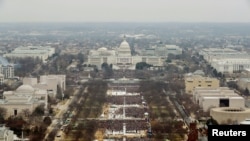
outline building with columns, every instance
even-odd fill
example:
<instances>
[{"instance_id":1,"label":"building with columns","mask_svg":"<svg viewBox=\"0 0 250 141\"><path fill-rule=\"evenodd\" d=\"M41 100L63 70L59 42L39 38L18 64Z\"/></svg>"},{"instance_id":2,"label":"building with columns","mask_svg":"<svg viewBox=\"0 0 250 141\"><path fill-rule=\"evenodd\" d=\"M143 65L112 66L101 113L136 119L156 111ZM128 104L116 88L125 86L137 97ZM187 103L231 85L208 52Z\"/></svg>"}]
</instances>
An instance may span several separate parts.
<instances>
[{"instance_id":1,"label":"building with columns","mask_svg":"<svg viewBox=\"0 0 250 141\"><path fill-rule=\"evenodd\" d=\"M240 72L246 69L250 69L250 56L247 52L234 50L235 49L225 48L205 48L207 49L202 49L199 53L204 59L205 60L218 72L231 74L236 72Z\"/></svg>"},{"instance_id":2,"label":"building with columns","mask_svg":"<svg viewBox=\"0 0 250 141\"><path fill-rule=\"evenodd\" d=\"M107 48L103 47L96 50L90 50L88 55L88 59L86 63L84 64L88 64L95 65L99 68L101 68L101 66L103 63L112 64L114 70L115 69L129 69L134 70L137 63L141 62L145 62L154 66L163 66L163 62L164 62L167 56L164 57L160 56L138 56L140 55L133 56L131 53L131 49L129 44L126 40L125 35L123 39L123 40L119 47L115 49L108 50Z\"/></svg>"},{"instance_id":3,"label":"building with columns","mask_svg":"<svg viewBox=\"0 0 250 141\"><path fill-rule=\"evenodd\" d=\"M8 53L4 54L4 57L16 58L20 58L31 57L36 59L36 58L40 59L44 62L46 62L49 56L50 58L55 52L55 48L53 48L49 46L20 46L22 47L18 47L14 49L11 53Z\"/></svg>"},{"instance_id":4,"label":"building with columns","mask_svg":"<svg viewBox=\"0 0 250 141\"><path fill-rule=\"evenodd\" d=\"M238 58L229 58L225 59L215 59L211 61L211 66L217 70L217 72L226 73L230 73L230 74L238 72L241 72L245 70L246 69L250 69L250 58L246 58L242 59Z\"/></svg>"}]
</instances>

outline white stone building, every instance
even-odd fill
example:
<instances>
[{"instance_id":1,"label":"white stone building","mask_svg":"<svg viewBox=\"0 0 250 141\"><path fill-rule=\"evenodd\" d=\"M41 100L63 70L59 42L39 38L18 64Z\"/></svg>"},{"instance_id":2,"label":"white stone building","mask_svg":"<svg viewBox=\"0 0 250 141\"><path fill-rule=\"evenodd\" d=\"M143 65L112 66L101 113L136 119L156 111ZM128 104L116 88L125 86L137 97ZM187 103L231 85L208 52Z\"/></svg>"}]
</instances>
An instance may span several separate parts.
<instances>
[{"instance_id":1,"label":"white stone building","mask_svg":"<svg viewBox=\"0 0 250 141\"><path fill-rule=\"evenodd\" d=\"M249 119L250 115L250 108L246 108L230 107L217 107L219 108L214 108L210 110L210 116L211 116L220 124L233 124L231 123L238 124L242 124L246 125L247 123L249 126L249 121L246 121L246 119Z\"/></svg>"},{"instance_id":2,"label":"white stone building","mask_svg":"<svg viewBox=\"0 0 250 141\"><path fill-rule=\"evenodd\" d=\"M21 85L14 91L4 91L3 94L4 99L0 99L0 107L6 108L7 110L7 112L6 117L13 116L23 115L24 111L29 111L30 113L38 106L42 104L44 104L46 110L47 106L47 98L48 94L46 90L36 89L29 85Z\"/></svg>"},{"instance_id":3,"label":"white stone building","mask_svg":"<svg viewBox=\"0 0 250 141\"><path fill-rule=\"evenodd\" d=\"M182 50L179 46L173 45L165 45L159 44L161 45L153 46L150 48L145 49L140 52L142 52L142 56L160 56L165 57L169 55L170 54L172 54L177 55L182 54Z\"/></svg>"},{"instance_id":4,"label":"white stone building","mask_svg":"<svg viewBox=\"0 0 250 141\"><path fill-rule=\"evenodd\" d=\"M37 88L48 91L48 93L49 95L54 97L56 95L57 91L57 86L59 86L63 92L66 88L66 75L41 75L39 79L37 78L31 78L27 77L23 78L23 84L27 84L33 86L31 87Z\"/></svg>"},{"instance_id":5,"label":"white stone building","mask_svg":"<svg viewBox=\"0 0 250 141\"><path fill-rule=\"evenodd\" d=\"M130 47L124 36L124 40L123 41L118 48L109 50L107 48L103 47L96 50L90 50L88 55L88 59L86 63L84 64L88 64L95 65L99 68L101 68L101 65L104 63L111 64L113 65L113 69L135 69L136 64L140 62L145 62L154 66L163 66L163 62L166 60L164 58L157 56L132 56Z\"/></svg>"},{"instance_id":6,"label":"white stone building","mask_svg":"<svg viewBox=\"0 0 250 141\"><path fill-rule=\"evenodd\" d=\"M48 58L48 57L52 56L55 52L55 48L53 48L49 46L27 46L25 47L21 46L21 47L16 48L10 53L4 54L4 57L16 58L14 57L21 58L27 57L38 58L40 59L44 62L46 62Z\"/></svg>"},{"instance_id":7,"label":"white stone building","mask_svg":"<svg viewBox=\"0 0 250 141\"><path fill-rule=\"evenodd\" d=\"M234 58L245 59L250 58L249 54L247 52L239 51L233 49L227 48L207 48L203 49L199 51L199 55L203 56L203 57L206 61L210 63L214 59L225 59L229 58L227 59Z\"/></svg>"},{"instance_id":8,"label":"white stone building","mask_svg":"<svg viewBox=\"0 0 250 141\"><path fill-rule=\"evenodd\" d=\"M13 131L8 129L8 128L3 125L0 125L0 141L14 141L14 132Z\"/></svg>"},{"instance_id":9,"label":"white stone building","mask_svg":"<svg viewBox=\"0 0 250 141\"><path fill-rule=\"evenodd\" d=\"M250 58L241 59L239 58L232 58L228 59L229 58L225 59L215 59L211 61L211 66L216 69L217 72L226 73L232 73L244 71L246 69L250 69Z\"/></svg>"},{"instance_id":10,"label":"white stone building","mask_svg":"<svg viewBox=\"0 0 250 141\"><path fill-rule=\"evenodd\" d=\"M222 49L216 48L208 48L201 50L199 53L212 67L216 69L217 72L226 73L230 73L239 72L250 68L250 56L247 52L239 51L227 48L220 48Z\"/></svg>"},{"instance_id":11,"label":"white stone building","mask_svg":"<svg viewBox=\"0 0 250 141\"><path fill-rule=\"evenodd\" d=\"M0 65L0 73L3 74L5 79L8 78L13 78L14 76L14 66L13 65L9 65L5 66L4 65Z\"/></svg>"},{"instance_id":12,"label":"white stone building","mask_svg":"<svg viewBox=\"0 0 250 141\"><path fill-rule=\"evenodd\" d=\"M234 92L234 90L230 90L230 89L226 87L212 88L206 88L198 87L194 89L193 95L193 99L195 103L199 104L199 106L204 110L202 111L207 111L211 108L220 107L232 107L245 108L245 99Z\"/></svg>"}]
</instances>

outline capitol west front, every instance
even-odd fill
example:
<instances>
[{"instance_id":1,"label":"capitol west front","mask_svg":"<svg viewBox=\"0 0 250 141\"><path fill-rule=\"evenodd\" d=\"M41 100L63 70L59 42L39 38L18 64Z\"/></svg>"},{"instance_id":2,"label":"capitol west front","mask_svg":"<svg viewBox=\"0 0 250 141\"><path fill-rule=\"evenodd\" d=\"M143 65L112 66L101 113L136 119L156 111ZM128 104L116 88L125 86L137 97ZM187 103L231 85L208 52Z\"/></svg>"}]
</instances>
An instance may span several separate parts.
<instances>
[{"instance_id":1,"label":"capitol west front","mask_svg":"<svg viewBox=\"0 0 250 141\"><path fill-rule=\"evenodd\" d=\"M90 50L88 57L87 65L88 64L95 65L99 68L101 68L101 66L103 63L112 64L113 68L114 69L118 70L119 69L127 69L134 70L137 63L141 62L145 62L154 66L163 66L163 61L164 63L165 58L157 56L140 56L138 55L132 56L130 46L126 40L126 38L124 37L122 42L118 48L109 50L107 49L108 48L102 47L96 50Z\"/></svg>"}]
</instances>

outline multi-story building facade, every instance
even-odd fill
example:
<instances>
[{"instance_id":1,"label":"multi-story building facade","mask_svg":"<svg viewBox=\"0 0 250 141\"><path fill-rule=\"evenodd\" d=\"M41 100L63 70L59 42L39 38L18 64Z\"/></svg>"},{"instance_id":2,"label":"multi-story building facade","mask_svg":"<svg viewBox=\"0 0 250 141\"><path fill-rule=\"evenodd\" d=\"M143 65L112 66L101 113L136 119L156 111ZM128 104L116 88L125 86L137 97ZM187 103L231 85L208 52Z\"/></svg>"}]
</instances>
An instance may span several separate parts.
<instances>
[{"instance_id":1,"label":"multi-story building facade","mask_svg":"<svg viewBox=\"0 0 250 141\"><path fill-rule=\"evenodd\" d=\"M22 58L29 57L41 59L44 62L46 62L48 58L48 57L52 56L55 52L55 48L53 48L49 46L27 46L25 47L20 47L16 48L10 53L4 54L4 57L17 58Z\"/></svg>"},{"instance_id":2,"label":"multi-story building facade","mask_svg":"<svg viewBox=\"0 0 250 141\"><path fill-rule=\"evenodd\" d=\"M201 50L200 49L199 55L203 56L204 60L205 60L210 63L214 59L225 59L229 58L227 59L233 58L248 59L250 58L249 54L247 52L239 51L233 49L227 48L206 48Z\"/></svg>"},{"instance_id":3,"label":"multi-story building facade","mask_svg":"<svg viewBox=\"0 0 250 141\"><path fill-rule=\"evenodd\" d=\"M247 52L239 51L227 48L221 48L223 49L215 48L207 48L209 49L204 49L199 52L200 55L215 69L216 69L217 72L226 73L231 73L240 72L246 69L249 69L250 67L250 56Z\"/></svg>"},{"instance_id":4,"label":"multi-story building facade","mask_svg":"<svg viewBox=\"0 0 250 141\"><path fill-rule=\"evenodd\" d=\"M245 70L246 69L250 69L250 57L249 59L245 58L247 59L243 59L235 58L236 59L231 58L229 59L215 59L212 61L211 62L211 66L215 69L216 69L217 72L225 73L229 73L231 74L237 72L241 72Z\"/></svg>"},{"instance_id":5,"label":"multi-story building facade","mask_svg":"<svg viewBox=\"0 0 250 141\"><path fill-rule=\"evenodd\" d=\"M41 76L40 77L38 81L38 78L33 78L27 77L23 78L23 84L30 85L35 88L36 88L48 91L48 94L53 97L57 94L57 90L58 86L60 87L63 92L66 88L66 75L43 75Z\"/></svg>"},{"instance_id":6,"label":"multi-story building facade","mask_svg":"<svg viewBox=\"0 0 250 141\"><path fill-rule=\"evenodd\" d=\"M5 65L0 65L0 73L3 74L5 79L8 78L13 78L14 76L14 65L10 65L4 66Z\"/></svg>"},{"instance_id":7,"label":"multi-story building facade","mask_svg":"<svg viewBox=\"0 0 250 141\"><path fill-rule=\"evenodd\" d=\"M182 50L179 46L173 45L164 45L160 44L162 45L153 46L150 48L149 48L142 50L142 56L161 56L165 57L169 55L170 54L178 55L182 54Z\"/></svg>"},{"instance_id":8,"label":"multi-story building facade","mask_svg":"<svg viewBox=\"0 0 250 141\"><path fill-rule=\"evenodd\" d=\"M227 87L211 88L207 88L197 87L199 88L195 88L193 94L193 99L195 103L199 104L199 106L204 110L202 111L207 111L211 109L211 108L220 107L230 107L245 108L245 99L234 92L234 90L231 90Z\"/></svg>"},{"instance_id":9,"label":"multi-story building facade","mask_svg":"<svg viewBox=\"0 0 250 141\"><path fill-rule=\"evenodd\" d=\"M14 65L9 63L5 58L0 56L0 74L3 74L4 78L4 79L9 78L13 78L14 76Z\"/></svg>"},{"instance_id":10,"label":"multi-story building facade","mask_svg":"<svg viewBox=\"0 0 250 141\"><path fill-rule=\"evenodd\" d=\"M218 88L220 85L220 83L218 79L216 78L204 77L199 75L195 75L189 74L191 75L186 75L185 78L185 92L188 94L192 94L194 89L198 87L203 87L214 88Z\"/></svg>"}]
</instances>

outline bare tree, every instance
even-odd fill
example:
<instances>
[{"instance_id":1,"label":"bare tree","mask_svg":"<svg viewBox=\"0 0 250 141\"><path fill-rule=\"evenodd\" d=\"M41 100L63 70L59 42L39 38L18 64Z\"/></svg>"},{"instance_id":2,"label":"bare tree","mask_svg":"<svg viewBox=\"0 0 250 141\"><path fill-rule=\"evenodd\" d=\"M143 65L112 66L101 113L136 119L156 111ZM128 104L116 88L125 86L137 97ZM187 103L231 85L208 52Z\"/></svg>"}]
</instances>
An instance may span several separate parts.
<instances>
[{"instance_id":1,"label":"bare tree","mask_svg":"<svg viewBox=\"0 0 250 141\"><path fill-rule=\"evenodd\" d=\"M22 111L22 115L26 116L24 117L29 117L31 114L30 110L28 109L23 109Z\"/></svg>"},{"instance_id":2,"label":"bare tree","mask_svg":"<svg viewBox=\"0 0 250 141\"><path fill-rule=\"evenodd\" d=\"M4 123L4 119L7 113L7 109L2 107L0 107L0 123Z\"/></svg>"}]
</instances>

